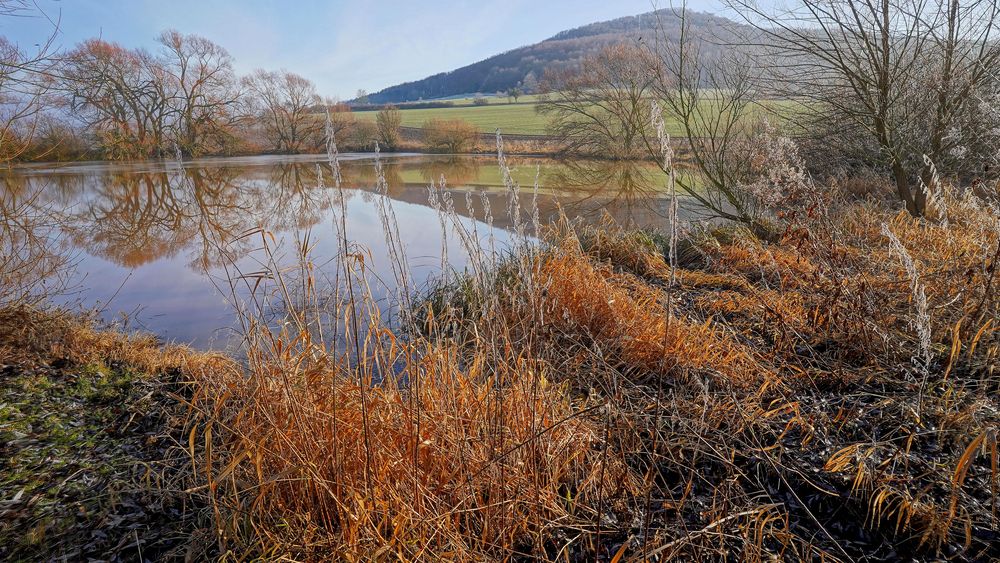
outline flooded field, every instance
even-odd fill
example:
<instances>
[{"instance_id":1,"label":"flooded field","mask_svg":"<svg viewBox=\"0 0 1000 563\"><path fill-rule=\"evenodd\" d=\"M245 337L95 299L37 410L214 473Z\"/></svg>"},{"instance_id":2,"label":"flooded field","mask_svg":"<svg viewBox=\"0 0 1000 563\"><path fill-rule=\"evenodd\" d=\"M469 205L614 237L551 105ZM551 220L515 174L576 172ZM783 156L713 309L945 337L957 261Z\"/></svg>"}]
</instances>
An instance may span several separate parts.
<instances>
[{"instance_id":1,"label":"flooded field","mask_svg":"<svg viewBox=\"0 0 1000 563\"><path fill-rule=\"evenodd\" d=\"M307 240L319 274L338 251L337 216L341 203L329 162L322 156L274 157L270 156L127 164L85 163L55 166L36 165L19 168L0 176L7 199L26 199L45 216L45 236L74 265L60 302L73 307L99 310L106 319L123 321L131 328L150 331L165 339L205 348L226 347L237 334L231 281L260 271L262 246L279 255L296 256L296 241ZM429 185L436 183L441 194L449 194L455 212L483 239L503 250L518 214L522 223L530 224L536 208L540 225L562 217L592 223L609 220L636 227L664 228L668 202L663 175L652 164L561 162L542 159L511 159L512 176L521 188L515 193L505 186L495 157L382 156L385 184L379 189L374 156L361 154L341 157L347 240L368 255L367 269L377 293L391 296L395 290L378 204L391 204L415 286L419 287L446 267L461 271L466 265L466 254L429 201Z\"/></svg>"}]
</instances>

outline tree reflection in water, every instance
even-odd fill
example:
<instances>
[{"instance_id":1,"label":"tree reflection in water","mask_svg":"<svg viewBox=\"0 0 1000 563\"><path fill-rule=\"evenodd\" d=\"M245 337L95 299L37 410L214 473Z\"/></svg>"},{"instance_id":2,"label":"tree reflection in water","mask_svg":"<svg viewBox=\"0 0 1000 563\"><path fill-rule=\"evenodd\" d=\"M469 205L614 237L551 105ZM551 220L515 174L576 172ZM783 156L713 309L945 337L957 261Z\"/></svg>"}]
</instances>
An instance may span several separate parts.
<instances>
[{"instance_id":1,"label":"tree reflection in water","mask_svg":"<svg viewBox=\"0 0 1000 563\"><path fill-rule=\"evenodd\" d=\"M25 305L30 306L43 301L53 293L64 291L67 287L67 277L74 255L60 246L57 233L60 226L61 214L55 211L55 206L45 201L41 192L31 186L23 178L8 175L0 177L0 307Z\"/></svg>"},{"instance_id":2,"label":"tree reflection in water","mask_svg":"<svg viewBox=\"0 0 1000 563\"><path fill-rule=\"evenodd\" d=\"M661 171L652 163L631 161L563 161L561 166L553 169L545 179L546 184L573 191L575 195L563 203L563 208L568 215L580 216L592 220L600 220L605 214L624 227L632 228L650 226L664 227L663 223L667 217L668 195L665 190L665 178Z\"/></svg>"},{"instance_id":3,"label":"tree reflection in water","mask_svg":"<svg viewBox=\"0 0 1000 563\"><path fill-rule=\"evenodd\" d=\"M292 158L210 159L185 163L144 163L140 165L76 165L50 169L31 167L4 175L1 214L27 216L46 216L47 230L29 228L20 236L46 242L47 253L55 243L68 252L80 252L79 273L103 298L135 272L117 296L117 308L144 307L154 318L145 328L170 325L169 336L202 344L207 329L191 319L201 313L203 326L229 315L210 277L220 275L222 267L252 257L261 240L244 234L261 230L292 241L307 230L328 258L337 252L331 205L337 199L330 182L332 171L323 158ZM509 159L521 187L518 204L526 218L537 195L532 188L537 174L540 184L536 199L543 223L561 214L591 222L604 221L606 216L629 227L664 227L667 207L662 178L650 164L619 162L554 162L547 159ZM496 229L511 229L508 197L493 157L389 157L383 161L388 197L393 200L408 255L427 279L438 265L442 235L434 210L429 207L427 185L444 177L455 201L465 201L466 192L475 191L472 208L456 204L457 213L483 220L482 196L491 204ZM372 159L347 159L341 163L348 214L349 238L372 250L374 272L377 276L385 245L376 210L375 169ZM7 201L17 193L21 207L16 213ZM448 257L461 256L458 246Z\"/></svg>"}]
</instances>

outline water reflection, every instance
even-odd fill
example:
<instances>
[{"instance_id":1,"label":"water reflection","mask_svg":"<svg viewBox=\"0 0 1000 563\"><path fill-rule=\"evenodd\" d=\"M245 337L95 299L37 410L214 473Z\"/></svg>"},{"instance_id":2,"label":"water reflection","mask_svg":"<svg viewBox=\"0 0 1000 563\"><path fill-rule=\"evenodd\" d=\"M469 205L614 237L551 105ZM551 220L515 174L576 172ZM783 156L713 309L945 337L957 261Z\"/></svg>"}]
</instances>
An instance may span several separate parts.
<instances>
[{"instance_id":1,"label":"water reflection","mask_svg":"<svg viewBox=\"0 0 1000 563\"><path fill-rule=\"evenodd\" d=\"M217 329L232 325L231 309L216 286L224 265L249 259L260 240L243 235L258 228L291 240L308 229L319 253L331 258L337 250L332 207L336 193L330 186L332 170L322 158L261 158L209 159L189 163L85 164L48 168L33 165L2 176L4 194L39 193L34 206L57 211L60 237L67 250L81 252L77 274L86 291L81 295L84 306L99 304L111 310L140 311L138 326L201 347L213 346ZM662 176L652 165L632 163L555 162L539 159L511 159L515 179L522 185L517 200L524 218L535 201L543 222L562 214L598 222L606 214L625 226L662 227L666 213ZM500 242L512 225L507 213L509 196L493 158L458 158L398 157L385 159L386 195L392 200L416 281L432 276L439 264L443 235L435 210L429 208L427 186L443 177L456 202L463 202L468 191L478 192L473 206L456 205L456 211L470 220L483 220L482 198L489 202ZM372 250L375 275L392 280L376 205L374 162L368 157L350 156L342 163L349 237ZM445 240L453 267L463 268L462 253L455 241Z\"/></svg>"},{"instance_id":2,"label":"water reflection","mask_svg":"<svg viewBox=\"0 0 1000 563\"><path fill-rule=\"evenodd\" d=\"M632 161L567 161L552 169L546 176L547 183L573 192L573 197L567 199L564 206L568 213L591 219L597 211L609 213L620 225L627 227L643 227L658 226L662 228L667 215L667 195L665 191L664 176L660 170L648 163Z\"/></svg>"}]
</instances>

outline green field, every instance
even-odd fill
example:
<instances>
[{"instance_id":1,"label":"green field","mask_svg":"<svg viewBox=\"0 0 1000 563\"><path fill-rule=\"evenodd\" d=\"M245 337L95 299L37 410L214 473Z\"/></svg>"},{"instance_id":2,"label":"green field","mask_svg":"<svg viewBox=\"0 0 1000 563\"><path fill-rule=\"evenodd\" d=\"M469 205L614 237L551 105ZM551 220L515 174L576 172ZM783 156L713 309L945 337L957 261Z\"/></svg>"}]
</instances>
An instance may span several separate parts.
<instances>
[{"instance_id":1,"label":"green field","mask_svg":"<svg viewBox=\"0 0 1000 563\"><path fill-rule=\"evenodd\" d=\"M488 96L482 96L491 104L499 105L512 103L513 99L503 95L499 96L492 95ZM443 100L427 100L430 101L435 101L450 102L457 106L466 105L473 105L476 97L465 97ZM537 103L542 96L538 94L518 96L517 103ZM405 102L400 106L405 107Z\"/></svg>"},{"instance_id":2,"label":"green field","mask_svg":"<svg viewBox=\"0 0 1000 563\"><path fill-rule=\"evenodd\" d=\"M545 134L547 118L536 112L534 103L520 103L516 104L492 104L478 107L474 105L427 109L407 109L400 107L403 127L422 127L429 119L461 119L470 122L482 132L493 132L498 128L508 134L537 135ZM354 113L360 119L375 121L377 112L367 111Z\"/></svg>"},{"instance_id":3,"label":"green field","mask_svg":"<svg viewBox=\"0 0 1000 563\"><path fill-rule=\"evenodd\" d=\"M503 133L515 135L545 135L549 117L536 113L537 96L525 96L517 104L505 103L506 98L489 98L499 102L481 106L471 105L459 105L471 100L452 100L457 104L453 107L426 109L406 109L405 105L401 106L402 126L407 127L422 127L429 119L461 119L471 123L484 133L492 133L499 127ZM797 102L772 100L761 103L770 109L785 114L794 111ZM667 132L674 137L684 134L679 123L667 121ZM373 111L355 112L356 118L372 121L376 119L377 112Z\"/></svg>"}]
</instances>

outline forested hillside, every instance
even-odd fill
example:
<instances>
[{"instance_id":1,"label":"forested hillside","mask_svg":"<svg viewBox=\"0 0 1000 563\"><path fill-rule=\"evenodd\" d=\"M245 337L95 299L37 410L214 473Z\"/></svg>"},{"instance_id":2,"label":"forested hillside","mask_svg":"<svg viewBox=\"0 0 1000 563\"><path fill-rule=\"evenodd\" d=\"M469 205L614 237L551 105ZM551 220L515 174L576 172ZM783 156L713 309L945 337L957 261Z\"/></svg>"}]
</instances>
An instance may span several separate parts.
<instances>
[{"instance_id":1,"label":"forested hillside","mask_svg":"<svg viewBox=\"0 0 1000 563\"><path fill-rule=\"evenodd\" d=\"M679 18L670 10L663 10L601 22L561 32L542 42L514 49L453 71L440 73L421 80L390 87L369 96L371 103L393 103L449 97L463 94L504 92L514 87L530 92L535 89L547 70L556 70L574 67L587 56L595 54L607 45L627 41L653 42L659 38L674 39L679 31ZM729 29L738 24L724 18L706 13L690 12L688 16L692 34L703 36L724 36Z\"/></svg>"}]
</instances>

